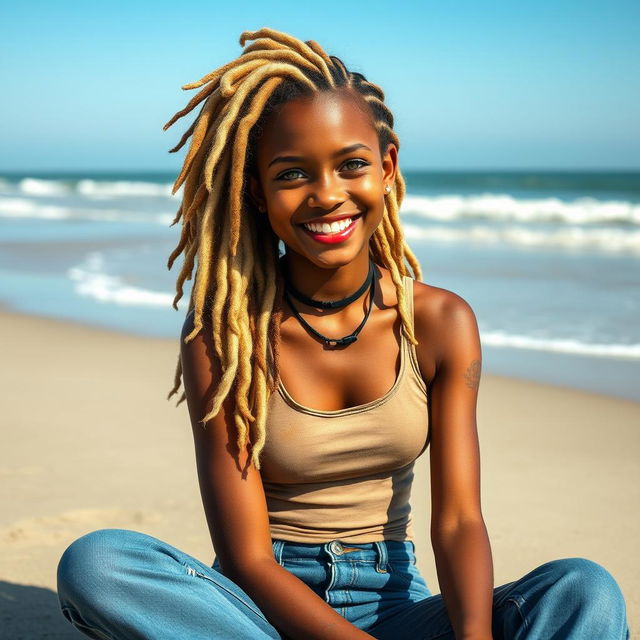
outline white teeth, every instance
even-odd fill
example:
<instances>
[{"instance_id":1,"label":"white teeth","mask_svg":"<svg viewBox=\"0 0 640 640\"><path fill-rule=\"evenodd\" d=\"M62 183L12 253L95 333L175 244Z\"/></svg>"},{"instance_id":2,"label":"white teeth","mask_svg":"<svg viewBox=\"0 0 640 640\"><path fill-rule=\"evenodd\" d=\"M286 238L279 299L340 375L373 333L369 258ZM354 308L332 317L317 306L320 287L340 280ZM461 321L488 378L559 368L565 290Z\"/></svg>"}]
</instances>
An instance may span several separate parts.
<instances>
[{"instance_id":1,"label":"white teeth","mask_svg":"<svg viewBox=\"0 0 640 640\"><path fill-rule=\"evenodd\" d=\"M332 224L326 223L306 223L302 226L315 233L322 233L327 234L340 232L352 224L352 218L347 218L342 220L331 223Z\"/></svg>"}]
</instances>

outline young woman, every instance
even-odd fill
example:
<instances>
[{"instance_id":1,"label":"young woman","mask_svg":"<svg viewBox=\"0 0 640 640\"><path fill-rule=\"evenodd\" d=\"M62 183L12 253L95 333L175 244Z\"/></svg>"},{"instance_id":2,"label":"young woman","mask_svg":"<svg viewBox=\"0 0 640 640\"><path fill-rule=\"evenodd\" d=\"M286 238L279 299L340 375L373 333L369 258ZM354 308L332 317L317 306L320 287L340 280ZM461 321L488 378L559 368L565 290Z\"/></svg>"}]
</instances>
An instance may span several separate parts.
<instances>
[{"instance_id":1,"label":"young woman","mask_svg":"<svg viewBox=\"0 0 640 640\"><path fill-rule=\"evenodd\" d=\"M482 355L475 316L468 304L454 293L422 283L419 264L405 242L397 213L405 188L398 166L398 141L382 90L310 41L304 42L268 28L242 34L241 44L250 39L241 56L186 88L203 88L167 126L202 103L201 111L175 150L192 140L175 188L184 185L183 203L174 222L182 219L182 236L168 264L185 252L174 307L198 260L172 396L182 380L192 423L201 493L216 557L211 567L158 539L133 531L110 529L92 532L71 544L59 562L59 594L64 614L79 629L92 638L351 639L509 638L622 640L628 636L624 599L614 579L602 566L581 557L550 561L517 580L494 589L491 550L480 506L480 465L475 413ZM414 461L430 445L432 496L431 536L441 594L433 596L417 568L409 503Z\"/></svg>"}]
</instances>

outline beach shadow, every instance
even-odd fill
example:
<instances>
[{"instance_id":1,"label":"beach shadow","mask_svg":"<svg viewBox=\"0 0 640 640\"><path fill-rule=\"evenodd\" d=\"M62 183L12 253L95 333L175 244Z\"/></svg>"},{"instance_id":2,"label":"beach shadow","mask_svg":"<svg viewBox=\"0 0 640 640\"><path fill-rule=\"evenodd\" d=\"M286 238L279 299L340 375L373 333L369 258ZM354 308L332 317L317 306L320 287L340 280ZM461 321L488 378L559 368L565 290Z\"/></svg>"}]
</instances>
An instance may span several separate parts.
<instances>
[{"instance_id":1,"label":"beach shadow","mask_svg":"<svg viewBox=\"0 0 640 640\"><path fill-rule=\"evenodd\" d=\"M72 626L64 617L60 609L58 598L56 592L47 588L0 581L0 637L14 640L78 640L86 637Z\"/></svg>"}]
</instances>

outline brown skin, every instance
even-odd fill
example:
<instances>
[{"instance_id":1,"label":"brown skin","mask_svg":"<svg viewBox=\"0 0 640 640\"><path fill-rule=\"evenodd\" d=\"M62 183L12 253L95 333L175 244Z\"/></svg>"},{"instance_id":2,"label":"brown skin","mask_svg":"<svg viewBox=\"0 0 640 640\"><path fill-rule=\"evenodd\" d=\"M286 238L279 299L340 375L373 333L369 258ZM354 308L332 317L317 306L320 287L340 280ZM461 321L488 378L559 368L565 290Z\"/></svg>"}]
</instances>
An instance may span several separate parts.
<instances>
[{"instance_id":1,"label":"brown skin","mask_svg":"<svg viewBox=\"0 0 640 640\"><path fill-rule=\"evenodd\" d=\"M381 156L375 129L357 97L345 92L290 101L269 119L257 150L259 176L251 182L251 192L287 248L286 263L293 286L310 297L328 300L344 298L360 287L368 272L368 242L383 215L384 184L392 185L397 167L397 149L391 144ZM490 546L480 507L480 465L475 413L482 355L475 316L466 301L451 292L416 282L414 288L415 326L419 367L430 394L430 450L432 497L431 538L435 556L439 583L456 638L491 639L493 572ZM288 638L311 640L372 638L339 615L306 585L274 561L266 503L260 472L248 464L249 453L236 450L232 398L227 398L220 413L203 428L198 421L208 409L207 400L220 377L210 331L204 331L182 349L184 383L193 429L199 482L212 541L223 572L244 589L276 627ZM395 288L387 269L376 266L377 289L371 314L357 341L344 349L327 348L300 325L287 306L281 323L281 377L286 388L298 402L321 410L335 410L369 402L387 393L399 373L400 325ZM343 337L357 328L368 305L368 293L344 309L320 311L296 302L296 308L315 329L330 337ZM352 237L333 246L317 243L298 226L299 222L345 213L364 213ZM183 338L192 330L194 317L186 317ZM296 161L269 163L282 156L298 156ZM356 143L367 147L335 155Z\"/></svg>"}]
</instances>

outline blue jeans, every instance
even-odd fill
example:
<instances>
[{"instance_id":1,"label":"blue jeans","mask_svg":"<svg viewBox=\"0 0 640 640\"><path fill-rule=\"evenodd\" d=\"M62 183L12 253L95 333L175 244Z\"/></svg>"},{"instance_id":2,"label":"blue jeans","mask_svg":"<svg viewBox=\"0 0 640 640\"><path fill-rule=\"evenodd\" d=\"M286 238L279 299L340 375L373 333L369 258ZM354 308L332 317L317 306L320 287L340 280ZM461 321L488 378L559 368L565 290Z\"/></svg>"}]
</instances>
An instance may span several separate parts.
<instances>
[{"instance_id":1,"label":"blue jeans","mask_svg":"<svg viewBox=\"0 0 640 640\"><path fill-rule=\"evenodd\" d=\"M120 529L102 529L80 537L67 548L58 565L58 593L63 614L74 626L89 637L101 639L181 639L262 640L283 638L242 589L222 574L216 558L212 567L160 540L139 532ZM410 640L454 639L453 633L441 595L432 595L416 566L413 542L390 541L353 544L336 540L319 544L303 544L274 539L272 543L276 561L303 581L346 619L379 640ZM583 557L549 561L517 580L495 588L493 603L493 639L562 640L571 639L626 640L629 636L624 598L616 581L604 567Z\"/></svg>"}]
</instances>

